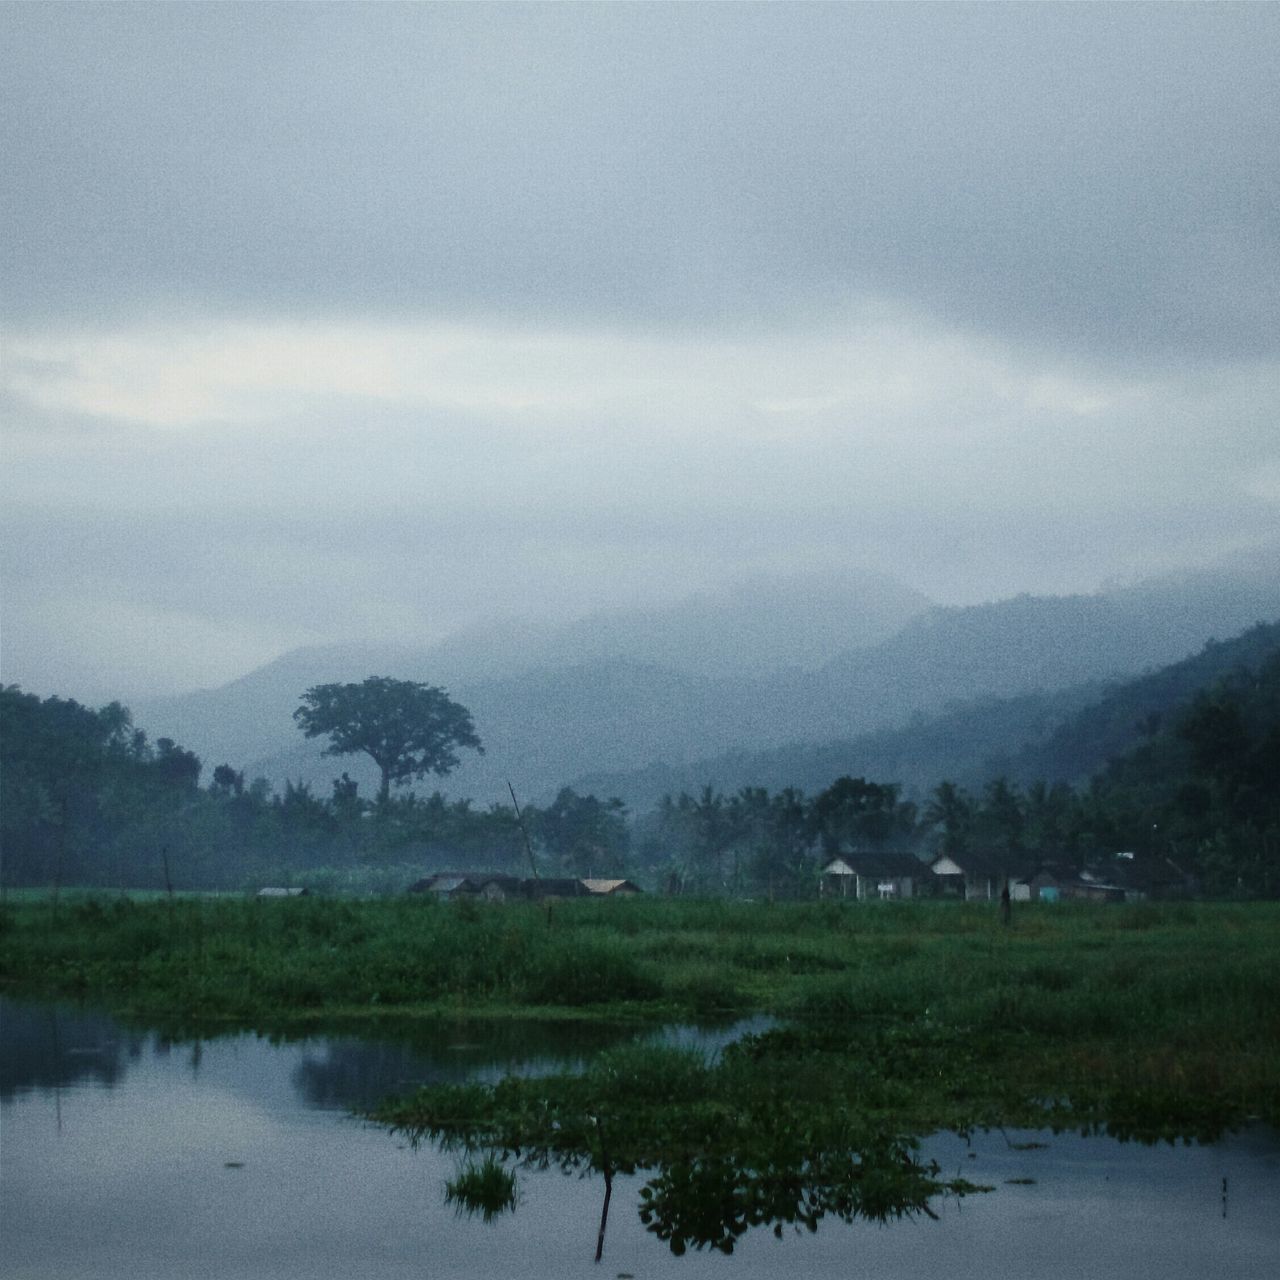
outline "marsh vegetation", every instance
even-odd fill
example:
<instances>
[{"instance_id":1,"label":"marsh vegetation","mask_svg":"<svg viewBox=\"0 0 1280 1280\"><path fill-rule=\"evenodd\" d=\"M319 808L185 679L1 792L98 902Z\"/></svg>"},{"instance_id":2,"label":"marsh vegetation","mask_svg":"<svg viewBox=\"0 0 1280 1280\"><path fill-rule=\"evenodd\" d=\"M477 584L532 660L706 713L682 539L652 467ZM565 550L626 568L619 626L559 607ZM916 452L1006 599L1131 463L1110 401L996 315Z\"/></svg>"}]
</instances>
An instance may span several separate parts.
<instances>
[{"instance_id":1,"label":"marsh vegetation","mask_svg":"<svg viewBox=\"0 0 1280 1280\"><path fill-rule=\"evenodd\" d=\"M911 1119L913 1128L1031 1119L1068 1096L1084 1119L1127 1098L1130 1111L1161 1099L1185 1117L1280 1116L1280 911L1272 904L1019 905L1013 928L1002 928L992 906L954 903L776 904L697 900L574 901L545 905L303 899L160 898L143 902L116 895L7 903L0 910L0 979L8 990L87 998L123 1015L157 1021L255 1026L317 1023L334 1018L392 1027L401 1019L438 1013L491 1018L519 1013L652 1023L769 1013L782 1022L752 1050L758 1063L785 1057L824 1062L835 1081L856 1080L860 1108Z\"/></svg>"},{"instance_id":2,"label":"marsh vegetation","mask_svg":"<svg viewBox=\"0 0 1280 1280\"><path fill-rule=\"evenodd\" d=\"M780 904L654 899L489 905L474 902L91 898L6 904L0 914L0 973L8 990L78 996L184 1035L212 1027L299 1030L336 1026L392 1038L436 1015L494 1019L534 1014L581 1026L626 1020L636 1027L768 1013L775 1020L714 1054L644 1041L606 1048L579 1068L491 1082L436 1083L370 1107L371 1116L394 1130L461 1153L453 1201L492 1216L509 1207L515 1166L603 1174L607 1195L615 1172L642 1175L641 1219L676 1252L705 1246L726 1251L753 1225L815 1229L824 1217L881 1219L926 1212L937 1194L975 1189L918 1156L919 1139L942 1129L962 1133L1001 1126L1066 1129L1139 1139L1212 1139L1253 1119L1280 1124L1280 919L1273 905L1020 906L1012 927L1001 927L994 907L960 903Z\"/></svg>"}]
</instances>

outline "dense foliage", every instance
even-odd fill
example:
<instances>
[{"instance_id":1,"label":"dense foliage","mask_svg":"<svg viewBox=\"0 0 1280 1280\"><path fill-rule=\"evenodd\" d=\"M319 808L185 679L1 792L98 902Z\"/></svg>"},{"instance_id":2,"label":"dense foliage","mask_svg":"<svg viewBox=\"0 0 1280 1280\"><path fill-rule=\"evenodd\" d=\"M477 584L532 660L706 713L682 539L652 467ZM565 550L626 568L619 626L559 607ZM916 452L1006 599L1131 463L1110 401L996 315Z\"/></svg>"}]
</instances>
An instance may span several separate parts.
<instances>
[{"instance_id":1,"label":"dense foliage","mask_svg":"<svg viewBox=\"0 0 1280 1280\"><path fill-rule=\"evenodd\" d=\"M205 789L199 786L203 766L197 757L164 738L152 745L118 703L96 711L69 700L37 697L13 687L0 690L0 843L4 884L70 884L189 889L237 888L256 883L298 883L326 890L402 888L428 868L453 867L516 871L526 864L524 838L513 806L474 807L469 801L403 793L367 800L346 772L334 780L330 796L317 796L308 785L287 783L282 794L227 764L216 765ZM624 868L630 833L622 806L565 790L544 810L531 805L523 814L545 874L608 874Z\"/></svg>"},{"instance_id":2,"label":"dense foliage","mask_svg":"<svg viewBox=\"0 0 1280 1280\"><path fill-rule=\"evenodd\" d=\"M242 1025L283 1033L327 1027L409 1036L429 1016L536 1014L655 1026L664 1021L771 1012L776 1019L713 1059L639 1040L598 1057L585 1072L427 1089L377 1109L385 1124L492 1156L453 1179L454 1201L497 1212L511 1200L511 1161L607 1172L643 1170L642 1218L672 1249L729 1248L754 1224L813 1228L824 1216L876 1218L923 1210L941 1188L936 1170L915 1160L915 1137L937 1130L999 1125L1101 1128L1127 1138L1212 1137L1253 1117L1280 1122L1280 923L1273 903L1022 907L1008 929L989 905L918 903L875 908L840 902L776 905L696 899L579 900L554 906L398 899L174 899L145 903L106 895L56 903L51 897L0 906L0 982L8 992L77 994L180 1035Z\"/></svg>"},{"instance_id":3,"label":"dense foliage","mask_svg":"<svg viewBox=\"0 0 1280 1280\"><path fill-rule=\"evenodd\" d=\"M151 744L118 703L96 711L62 698L41 699L11 687L0 691L0 825L4 883L223 888L278 882L330 889L395 889L434 869L526 871L529 846L543 875L627 875L654 891L811 898L824 861L843 851L910 850L922 856L978 852L1071 869L1125 850L1138 864L1169 860L1206 894L1277 896L1280 883L1280 627L1257 627L1232 642L1114 691L1059 736L1064 741L1120 741L1125 717L1137 716L1138 746L1114 759L1085 786L1018 781L1019 768L972 789L942 780L924 795L909 796L896 783L842 776L814 794L749 786L727 795L710 786L665 797L653 812L632 817L621 802L562 788L550 804L517 809L391 792L390 783L418 769L448 769L452 750L475 736L461 707L435 725L435 755L424 737L389 767L379 796L366 800L345 772L325 797L290 782L281 793L223 763L200 788L201 761L166 738ZM383 705L400 681L335 687L378 699L382 728L396 719ZM312 689L316 711L303 727L320 733L337 712ZM334 749L370 750L340 732Z\"/></svg>"},{"instance_id":4,"label":"dense foliage","mask_svg":"<svg viewBox=\"0 0 1280 1280\"><path fill-rule=\"evenodd\" d=\"M305 691L293 717L307 738L328 737L324 755L368 754L379 768L381 777L379 799L385 803L392 788L431 775L444 776L459 764L457 749L464 747L484 752L469 712L436 686L384 677L369 677L360 683L333 683L314 686Z\"/></svg>"},{"instance_id":5,"label":"dense foliage","mask_svg":"<svg viewBox=\"0 0 1280 1280\"><path fill-rule=\"evenodd\" d=\"M184 829L183 810L198 797L200 760L165 737L151 745L143 731L134 728L128 710L116 702L96 711L57 697L42 699L10 686L0 689L0 843L5 881L12 883L104 882L123 873L123 866L143 849L160 877L164 850Z\"/></svg>"}]
</instances>

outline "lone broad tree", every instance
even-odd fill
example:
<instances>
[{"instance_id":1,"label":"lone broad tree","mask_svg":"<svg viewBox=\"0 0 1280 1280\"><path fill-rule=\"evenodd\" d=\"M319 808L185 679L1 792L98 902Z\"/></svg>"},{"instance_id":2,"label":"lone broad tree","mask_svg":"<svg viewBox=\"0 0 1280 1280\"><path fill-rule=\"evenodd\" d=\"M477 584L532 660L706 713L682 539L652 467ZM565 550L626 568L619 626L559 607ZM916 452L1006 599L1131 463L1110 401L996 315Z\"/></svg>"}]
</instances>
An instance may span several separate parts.
<instances>
[{"instance_id":1,"label":"lone broad tree","mask_svg":"<svg viewBox=\"0 0 1280 1280\"><path fill-rule=\"evenodd\" d=\"M293 716L308 738L327 735L330 740L324 755L368 754L381 769L380 802L387 801L392 783L398 786L431 773L445 775L459 764L457 749L464 746L484 753L468 710L448 697L444 690L430 685L381 677L369 677L361 683L323 684L309 688L302 696L302 703Z\"/></svg>"}]
</instances>

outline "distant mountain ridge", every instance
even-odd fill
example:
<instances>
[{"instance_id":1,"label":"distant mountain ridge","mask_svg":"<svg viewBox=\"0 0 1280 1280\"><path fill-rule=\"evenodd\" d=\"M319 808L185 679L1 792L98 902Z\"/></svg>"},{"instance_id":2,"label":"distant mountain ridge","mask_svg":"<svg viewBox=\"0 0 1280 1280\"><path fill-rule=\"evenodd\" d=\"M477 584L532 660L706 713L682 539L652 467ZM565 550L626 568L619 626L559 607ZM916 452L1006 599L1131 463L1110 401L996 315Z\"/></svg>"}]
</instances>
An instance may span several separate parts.
<instances>
[{"instance_id":1,"label":"distant mountain ridge","mask_svg":"<svg viewBox=\"0 0 1280 1280\"><path fill-rule=\"evenodd\" d=\"M695 794L708 785L727 795L749 786L775 791L791 786L813 796L841 776L863 777L902 785L905 795L922 794L944 779L975 788L991 775L1011 771L1006 752L1023 744L1042 740L1074 714L1102 697L1105 686L1096 682L1047 693L1031 693L1012 698L987 697L960 704L933 717L918 715L907 725L818 742L795 742L761 751L736 751L687 763L655 762L637 771L590 772L569 782L578 793L621 798L638 812L656 805L664 795Z\"/></svg>"},{"instance_id":2,"label":"distant mountain ridge","mask_svg":"<svg viewBox=\"0 0 1280 1280\"><path fill-rule=\"evenodd\" d=\"M469 627L432 648L432 661L454 681L502 679L531 671L620 661L660 667L709 678L763 676L781 668L816 669L845 649L864 647L886 639L934 605L926 596L885 575L864 571L809 575L787 578L754 578L718 591L702 591L669 606L600 611L564 624L510 618Z\"/></svg>"},{"instance_id":3,"label":"distant mountain ridge","mask_svg":"<svg viewBox=\"0 0 1280 1280\"><path fill-rule=\"evenodd\" d=\"M902 727L819 743L797 743L757 753L735 752L690 763L656 763L637 771L587 774L570 782L579 793L620 797L638 811L650 807L667 794L695 793L707 785L729 795L748 785L775 791L791 785L813 795L841 776L863 776L900 784L909 793L924 793L945 779L974 790L999 775L1024 784L1036 781L1083 783L1175 719L1200 691L1240 669L1255 670L1280 649L1279 621L1253 626L1234 639L1210 642L1190 657L1127 681L1076 685L1050 693L1031 693L1008 699L982 698Z\"/></svg>"},{"instance_id":4,"label":"distant mountain ridge","mask_svg":"<svg viewBox=\"0 0 1280 1280\"><path fill-rule=\"evenodd\" d=\"M360 778L360 758L321 759L318 744L303 742L289 718L303 689L314 683L382 674L440 684L470 709L487 750L484 758L470 758L441 784L447 794L487 801L504 797L508 778L529 799L545 799L573 779L635 771L659 763L676 766L715 757L884 733L977 699L1027 699L1026 715L1050 715L1031 695L1064 694L1057 716L1079 709L1071 688L1128 678L1187 657L1212 637L1235 634L1260 619L1280 616L1280 563L1177 576L1085 596L1016 598L986 605L932 609L909 620L890 637L839 653L820 666L718 674L677 669L624 654L547 664L489 679L458 679L438 651L355 645L296 651L219 690L134 706L137 721L154 736L164 733L196 751L208 767L225 760L281 784L287 778L309 780L324 788L343 769ZM726 607L724 649L739 641ZM804 629L806 615L787 605L789 626Z\"/></svg>"},{"instance_id":5,"label":"distant mountain ridge","mask_svg":"<svg viewBox=\"0 0 1280 1280\"><path fill-rule=\"evenodd\" d=\"M850 571L839 574L753 579L717 592L702 592L663 608L602 611L568 623L509 618L475 626L434 645L420 648L369 643L307 647L289 652L225 686L175 696L132 700L135 720L151 732L189 745L208 764L226 761L259 769L275 782L287 777L315 778L319 746L294 742L291 716L304 689L316 683L360 680L372 673L442 685L474 712L486 742L494 737L493 723L505 724L513 701L512 679L530 688L534 712L545 715L565 681L554 672L581 669L583 686L603 705L610 705L631 681L623 672L667 670L652 686L665 697L697 702L713 718L717 700L752 701L721 683L774 670L818 667L850 643L866 644L895 634L905 622L932 606L926 596L874 572ZM327 780L333 774L333 762L326 760L318 768ZM668 737L654 740L665 749Z\"/></svg>"},{"instance_id":6,"label":"distant mountain ridge","mask_svg":"<svg viewBox=\"0 0 1280 1280\"><path fill-rule=\"evenodd\" d=\"M1241 670L1255 671L1280 650L1280 620L1257 624L1230 640L1208 642L1201 651L1184 660L1107 689L1102 697L1067 719L1041 741L1026 746L1012 759L1009 773L1020 780L1082 782L1170 724L1195 696L1220 680Z\"/></svg>"}]
</instances>

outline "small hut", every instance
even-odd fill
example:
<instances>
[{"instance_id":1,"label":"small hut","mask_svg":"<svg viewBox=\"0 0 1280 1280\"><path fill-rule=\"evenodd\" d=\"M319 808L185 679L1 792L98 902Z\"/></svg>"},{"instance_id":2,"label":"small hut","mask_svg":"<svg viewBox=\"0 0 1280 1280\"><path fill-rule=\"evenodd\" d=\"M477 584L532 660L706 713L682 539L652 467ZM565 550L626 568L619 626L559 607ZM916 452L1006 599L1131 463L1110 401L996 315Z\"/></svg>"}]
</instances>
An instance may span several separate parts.
<instances>
[{"instance_id":1,"label":"small hut","mask_svg":"<svg viewBox=\"0 0 1280 1280\"><path fill-rule=\"evenodd\" d=\"M594 896L627 897L639 895L644 891L628 879L617 879L585 878L581 882L590 894Z\"/></svg>"},{"instance_id":2,"label":"small hut","mask_svg":"<svg viewBox=\"0 0 1280 1280\"><path fill-rule=\"evenodd\" d=\"M904 899L919 896L933 877L929 867L913 854L905 852L857 852L842 854L830 860L823 869L821 883L822 894L862 901Z\"/></svg>"}]
</instances>

